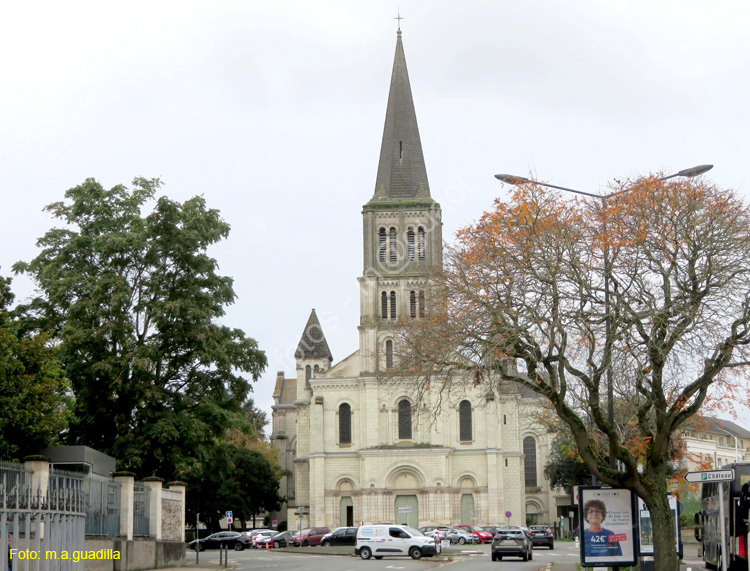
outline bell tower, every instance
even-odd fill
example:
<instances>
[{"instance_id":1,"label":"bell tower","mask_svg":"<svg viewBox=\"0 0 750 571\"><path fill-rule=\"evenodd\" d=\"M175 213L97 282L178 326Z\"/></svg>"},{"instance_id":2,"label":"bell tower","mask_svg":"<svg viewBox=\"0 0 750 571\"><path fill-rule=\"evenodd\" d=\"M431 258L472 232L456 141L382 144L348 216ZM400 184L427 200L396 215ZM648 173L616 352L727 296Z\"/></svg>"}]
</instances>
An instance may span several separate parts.
<instances>
[{"instance_id":1,"label":"bell tower","mask_svg":"<svg viewBox=\"0 0 750 571\"><path fill-rule=\"evenodd\" d=\"M442 265L442 223L440 206L431 196L403 48L400 28L398 34L374 194L363 207L363 239L364 269L360 282L360 355L362 376L381 374L393 365L397 326L409 320L423 318L429 309L425 306L426 290L431 274Z\"/></svg>"}]
</instances>

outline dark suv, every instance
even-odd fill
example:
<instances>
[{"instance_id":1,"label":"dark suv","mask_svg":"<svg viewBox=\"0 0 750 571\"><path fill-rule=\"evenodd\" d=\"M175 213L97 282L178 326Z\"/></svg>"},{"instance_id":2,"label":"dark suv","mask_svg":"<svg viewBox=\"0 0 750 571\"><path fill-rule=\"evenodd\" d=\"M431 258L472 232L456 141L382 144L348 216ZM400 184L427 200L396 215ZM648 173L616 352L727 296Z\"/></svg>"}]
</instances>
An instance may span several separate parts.
<instances>
[{"instance_id":1,"label":"dark suv","mask_svg":"<svg viewBox=\"0 0 750 571\"><path fill-rule=\"evenodd\" d=\"M554 540L553 533L549 526L543 525L532 525L530 528L532 544L534 546L548 546L550 550L554 550Z\"/></svg>"},{"instance_id":2,"label":"dark suv","mask_svg":"<svg viewBox=\"0 0 750 571\"><path fill-rule=\"evenodd\" d=\"M334 531L323 536L320 542L322 546L326 546L349 545L354 546L356 542L357 527L342 527L334 530Z\"/></svg>"}]
</instances>

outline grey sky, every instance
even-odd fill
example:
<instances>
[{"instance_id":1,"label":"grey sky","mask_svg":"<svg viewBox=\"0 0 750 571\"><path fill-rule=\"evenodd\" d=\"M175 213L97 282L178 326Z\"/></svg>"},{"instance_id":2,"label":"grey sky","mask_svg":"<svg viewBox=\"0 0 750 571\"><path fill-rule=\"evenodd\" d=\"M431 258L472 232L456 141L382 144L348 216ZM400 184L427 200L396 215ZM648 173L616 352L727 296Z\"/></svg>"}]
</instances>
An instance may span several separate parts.
<instances>
[{"instance_id":1,"label":"grey sky","mask_svg":"<svg viewBox=\"0 0 750 571\"><path fill-rule=\"evenodd\" d=\"M747 194L750 75L750 4L744 2L531 0L527 2L430 0L305 2L301 1L127 2L18 2L5 5L0 30L0 183L4 191L0 219L0 274L9 274L12 263L35 256L35 242L53 223L41 209L90 176L109 186L141 176L163 178L165 194L180 201L199 193L233 226L229 239L213 250L223 274L234 277L238 298L225 321L257 339L270 358L267 372L255 387L256 403L270 413L271 395L277 369L294 375L293 353L312 307L316 308L336 362L357 349L359 302L356 278L362 274L361 207L373 193L396 35L395 15L400 6L405 51L432 194L443 208L444 238L452 242L454 231L476 219L503 191L492 175L499 172L534 176L552 183L592 191L602 190L610 180L662 170L669 173L704 162L717 165L707 178ZM21 299L31 294L31 283L18 277L13 290Z\"/></svg>"}]
</instances>

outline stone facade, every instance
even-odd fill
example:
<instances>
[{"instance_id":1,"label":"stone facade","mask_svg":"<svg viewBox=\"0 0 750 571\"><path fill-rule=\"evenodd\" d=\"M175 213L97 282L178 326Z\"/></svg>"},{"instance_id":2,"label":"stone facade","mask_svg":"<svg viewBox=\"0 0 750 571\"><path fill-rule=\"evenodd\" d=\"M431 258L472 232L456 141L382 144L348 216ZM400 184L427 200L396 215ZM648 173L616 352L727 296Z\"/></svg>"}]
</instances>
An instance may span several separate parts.
<instances>
[{"instance_id":1,"label":"stone facade","mask_svg":"<svg viewBox=\"0 0 750 571\"><path fill-rule=\"evenodd\" d=\"M442 265L442 227L440 206L430 196L400 32L399 32L374 197L363 206L363 275L359 278L360 300L359 350L335 365L314 309L311 313L295 356L297 366L294 378L278 373L274 395L272 439L283 471L281 493L287 497L286 513L277 514L277 520L287 520L289 527L358 525L362 523L393 522L419 526L434 524L525 524L528 504L540 523L551 523L556 516L555 495L544 487L541 475L549 438L537 426L522 423L524 407L535 407L539 404L512 393L493 400L469 388L460 401L444 407L433 423L422 417L416 398L401 384L393 382L387 372L394 365L397 328L406 321L425 317L425 291L434 270ZM525 473L524 438L534 438L534 464L539 484L534 486L528 499Z\"/></svg>"}]
</instances>

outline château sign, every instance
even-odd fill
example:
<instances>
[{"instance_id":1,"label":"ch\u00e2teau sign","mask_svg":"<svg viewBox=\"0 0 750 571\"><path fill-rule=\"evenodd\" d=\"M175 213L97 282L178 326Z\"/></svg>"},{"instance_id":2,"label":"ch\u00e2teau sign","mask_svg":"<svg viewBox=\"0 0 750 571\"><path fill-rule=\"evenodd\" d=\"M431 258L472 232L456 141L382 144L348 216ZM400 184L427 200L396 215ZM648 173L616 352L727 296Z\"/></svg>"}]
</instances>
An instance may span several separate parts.
<instances>
[{"instance_id":1,"label":"ch\u00e2teau sign","mask_svg":"<svg viewBox=\"0 0 750 571\"><path fill-rule=\"evenodd\" d=\"M734 479L734 472L733 468L728 470L714 470L704 471L688 472L685 476L685 480L690 483L702 483L716 481L730 481Z\"/></svg>"}]
</instances>

